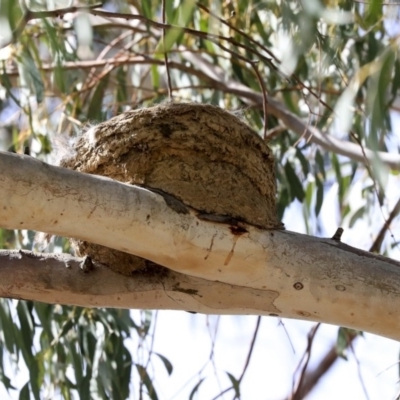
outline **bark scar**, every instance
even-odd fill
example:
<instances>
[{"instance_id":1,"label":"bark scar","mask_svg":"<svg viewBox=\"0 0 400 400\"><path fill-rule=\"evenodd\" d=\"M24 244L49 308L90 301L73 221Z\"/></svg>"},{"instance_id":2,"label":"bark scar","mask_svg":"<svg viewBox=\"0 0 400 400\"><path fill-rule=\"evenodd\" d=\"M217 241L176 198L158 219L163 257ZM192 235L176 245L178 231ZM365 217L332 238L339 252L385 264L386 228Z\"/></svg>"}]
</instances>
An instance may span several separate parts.
<instances>
[{"instance_id":1,"label":"bark scar","mask_svg":"<svg viewBox=\"0 0 400 400\"><path fill-rule=\"evenodd\" d=\"M214 242L214 240L217 234L216 233L212 236L210 246L207 250L207 253L204 259L205 260L207 260L212 250Z\"/></svg>"},{"instance_id":2,"label":"bark scar","mask_svg":"<svg viewBox=\"0 0 400 400\"><path fill-rule=\"evenodd\" d=\"M239 236L234 236L233 240L233 244L232 248L228 254L224 263L225 266L228 265L233 256L235 247Z\"/></svg>"}]
</instances>

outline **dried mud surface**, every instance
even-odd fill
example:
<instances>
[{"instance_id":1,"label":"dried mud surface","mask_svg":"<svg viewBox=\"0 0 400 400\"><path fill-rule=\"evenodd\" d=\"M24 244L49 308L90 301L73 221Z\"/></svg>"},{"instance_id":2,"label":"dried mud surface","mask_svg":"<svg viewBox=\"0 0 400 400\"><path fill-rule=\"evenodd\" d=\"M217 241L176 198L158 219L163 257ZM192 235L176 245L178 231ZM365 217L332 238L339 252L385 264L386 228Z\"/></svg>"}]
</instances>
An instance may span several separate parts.
<instances>
[{"instance_id":1,"label":"dried mud surface","mask_svg":"<svg viewBox=\"0 0 400 400\"><path fill-rule=\"evenodd\" d=\"M265 142L250 128L237 117L215 106L190 103L167 103L153 107L127 112L113 118L90 129L75 142L73 156L62 160L60 164L65 167L87 173L102 175L124 182L162 190L203 213L228 216L265 229L272 229L281 227L276 211L276 186L273 155ZM129 275L135 271L146 268L147 261L131 255L81 241L74 241L79 255L90 255L94 259L107 265L117 272Z\"/></svg>"}]
</instances>

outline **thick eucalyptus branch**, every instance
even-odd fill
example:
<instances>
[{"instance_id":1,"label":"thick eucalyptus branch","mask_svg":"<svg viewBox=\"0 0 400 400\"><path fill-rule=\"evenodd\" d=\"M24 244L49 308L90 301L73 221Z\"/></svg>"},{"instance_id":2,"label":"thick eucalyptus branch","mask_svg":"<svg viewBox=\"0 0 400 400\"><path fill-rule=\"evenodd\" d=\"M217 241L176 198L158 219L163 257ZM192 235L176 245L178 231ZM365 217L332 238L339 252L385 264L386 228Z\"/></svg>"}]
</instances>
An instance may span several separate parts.
<instances>
[{"instance_id":1,"label":"thick eucalyptus branch","mask_svg":"<svg viewBox=\"0 0 400 400\"><path fill-rule=\"evenodd\" d=\"M179 214L169 207L161 196L141 188L120 183L109 179L51 166L27 156L0 152L0 227L12 229L31 229L86 240L140 256L182 274L206 280L214 288L195 300L218 312L231 313L269 314L330 323L368 331L400 340L400 320L396 317L400 303L400 263L389 259L358 250L331 239L321 239L282 230L264 231L248 225L239 230L229 225L208 222L198 218L194 209L188 214ZM235 286L234 296L218 289L221 283ZM196 305L182 300L181 308L196 311ZM15 286L4 297L21 297ZM121 291L124 291L129 278L121 277ZM156 303L150 302L148 307L138 300L137 307L152 308ZM60 273L58 268L49 270L49 278ZM110 283L108 278L100 283L106 288ZM134 294L129 306L134 307ZM241 300L250 293L250 300ZM94 298L87 304L94 305Z\"/></svg>"},{"instance_id":2,"label":"thick eucalyptus branch","mask_svg":"<svg viewBox=\"0 0 400 400\"><path fill-rule=\"evenodd\" d=\"M48 254L23 251L14 251L0 250L0 297L24 299L54 304L76 305L86 307L100 307L183 310L200 312L207 314L256 314L267 315L277 312L271 301L276 297L269 291L238 287L220 282L213 282L179 273L159 267L134 274L130 278L116 273L104 266L96 264L91 270L85 271L81 268L82 259L65 254Z\"/></svg>"}]
</instances>

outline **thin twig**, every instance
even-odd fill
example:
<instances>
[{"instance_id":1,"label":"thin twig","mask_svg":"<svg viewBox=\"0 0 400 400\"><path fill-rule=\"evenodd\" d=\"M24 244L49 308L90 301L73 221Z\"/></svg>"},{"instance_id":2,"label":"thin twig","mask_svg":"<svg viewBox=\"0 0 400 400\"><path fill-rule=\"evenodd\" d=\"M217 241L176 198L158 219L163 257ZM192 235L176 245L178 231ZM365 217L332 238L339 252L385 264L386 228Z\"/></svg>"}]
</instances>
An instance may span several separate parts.
<instances>
[{"instance_id":1,"label":"thin twig","mask_svg":"<svg viewBox=\"0 0 400 400\"><path fill-rule=\"evenodd\" d=\"M379 253L385 236L386 231L390 232L393 238L394 238L393 234L390 228L390 225L395 217L400 213L400 198L399 198L396 204L390 213L388 218L385 221L377 236L374 241L369 250L370 252L374 252Z\"/></svg>"},{"instance_id":2,"label":"thin twig","mask_svg":"<svg viewBox=\"0 0 400 400\"><path fill-rule=\"evenodd\" d=\"M351 342L349 342L349 346L352 352L356 362L357 366L357 372L359 377L360 383L364 392L366 399L369 400L369 396L366 388L364 380L361 373L361 365L359 360L357 356L356 355L354 348Z\"/></svg>"},{"instance_id":3,"label":"thin twig","mask_svg":"<svg viewBox=\"0 0 400 400\"><path fill-rule=\"evenodd\" d=\"M25 13L17 24L17 28L12 32L12 40L0 41L0 49L8 45L17 41L19 37L22 33L29 21L36 19L42 19L51 17L55 18L60 17L68 13L72 13L80 11L87 11L96 8L100 7L104 4L98 2L97 4L85 6L73 6L60 9L49 10L41 11L32 11L27 9Z\"/></svg>"},{"instance_id":4,"label":"thin twig","mask_svg":"<svg viewBox=\"0 0 400 400\"><path fill-rule=\"evenodd\" d=\"M249 365L250 361L254 348L255 343L259 330L261 320L261 316L258 316L255 329L253 335L248 354L245 363L243 370L240 377L237 381L238 385L239 387L243 379ZM234 388L234 386L232 385L221 392L216 396L211 400L215 400L219 398ZM235 396L236 400L237 396Z\"/></svg>"},{"instance_id":5,"label":"thin twig","mask_svg":"<svg viewBox=\"0 0 400 400\"><path fill-rule=\"evenodd\" d=\"M272 128L267 132L267 136L266 139L267 141L271 141L272 140L278 136L283 132L287 131L288 129L288 128L280 124L279 124Z\"/></svg>"},{"instance_id":6,"label":"thin twig","mask_svg":"<svg viewBox=\"0 0 400 400\"><path fill-rule=\"evenodd\" d=\"M397 2L383 2L379 4L382 4L380 5L395 6L399 6L400 4ZM358 0L354 0L354 2L362 4L365 4L370 5L371 3L371 1L364 1Z\"/></svg>"},{"instance_id":7,"label":"thin twig","mask_svg":"<svg viewBox=\"0 0 400 400\"><path fill-rule=\"evenodd\" d=\"M305 378L306 372L311 355L311 351L314 339L318 329L319 328L321 324L317 323L311 330L308 335L308 341L307 346L303 359L305 355L305 360L296 388L293 392L290 398L292 400L299 400L302 398L301 395L301 388L303 384L303 382Z\"/></svg>"},{"instance_id":8,"label":"thin twig","mask_svg":"<svg viewBox=\"0 0 400 400\"><path fill-rule=\"evenodd\" d=\"M325 149L345 156L358 162L368 163L374 157L379 157L383 163L392 169L398 171L400 170L400 156L396 154L378 151L373 153L368 149L368 154L366 159L365 155L365 151L359 151L355 148L355 144L339 140L325 133L314 128L308 128L301 118L286 109L286 107L268 96L269 112L282 122L289 129L301 136L306 131L311 140ZM238 96L246 102L250 102L258 107L262 108L262 101L261 94L255 91L239 82L229 79L220 79L221 73L215 66L211 65L204 60L201 60L202 64L207 64L207 69L203 68L199 69L181 62L170 61L170 67L191 74L208 83L215 89ZM164 61L145 55L138 56L127 56L102 60L96 60L65 62L61 65L64 70L73 69L82 69L103 66L107 64L121 65L122 64L139 64L164 65ZM44 64L38 68L42 71L51 71L61 66L54 63ZM18 76L18 68L8 67L5 73L10 76ZM1 70L0 75L4 74ZM197 52L190 52L194 54Z\"/></svg>"},{"instance_id":9,"label":"thin twig","mask_svg":"<svg viewBox=\"0 0 400 400\"><path fill-rule=\"evenodd\" d=\"M21 33L27 21L32 19L52 17L58 17L69 12L75 12L82 9L87 10L93 15L114 19L119 18L129 20L138 20L154 27L161 29L164 34L166 30L173 29L178 29L184 32L213 42L222 49L228 52L238 58L247 62L252 63L253 61L239 54L228 49L219 43L220 40L226 41L237 47L242 48L252 54L257 56L277 71L277 68L272 64L271 60L255 49L241 43L231 37L204 32L189 28L176 26L164 23L160 23L149 19L139 14L131 14L110 12L102 10L96 10L99 6L99 4L89 7L72 7L48 11L42 11L36 12L28 11L25 17L25 23L21 29ZM306 89L326 107L332 112L331 107L322 100L312 89L308 87L297 77L293 75L293 79L302 87ZM264 118L266 119L267 106L265 92L265 86L258 72L257 78L262 88L264 97L263 104ZM251 42L258 47L260 47L272 57L272 53L266 48L256 41L252 40ZM224 20L220 19L224 23L242 35L247 38L247 34L235 28ZM264 126L264 136L266 136L267 127ZM208 12L207 8L199 5L199 7ZM211 14L214 18L220 18ZM363 149L362 144L358 143ZM274 55L274 60L277 60ZM169 88L171 87L169 82ZM169 64L167 59L168 67Z\"/></svg>"},{"instance_id":10,"label":"thin twig","mask_svg":"<svg viewBox=\"0 0 400 400\"><path fill-rule=\"evenodd\" d=\"M167 77L168 94L169 100L173 99L171 80L170 75L168 56L166 46L166 30L162 28L162 39L163 43L164 59ZM166 23L166 13L165 0L162 0L162 22L164 26Z\"/></svg>"},{"instance_id":11,"label":"thin twig","mask_svg":"<svg viewBox=\"0 0 400 400\"><path fill-rule=\"evenodd\" d=\"M267 94L265 84L257 68L258 61L251 60L248 58L243 56L238 53L231 50L214 39L209 38L207 39L219 46L223 50L227 52L237 58L251 65L253 70L254 71L262 92L263 106L264 121L263 134L264 139L266 139L268 126L267 121L268 116L267 103L268 105Z\"/></svg>"},{"instance_id":12,"label":"thin twig","mask_svg":"<svg viewBox=\"0 0 400 400\"><path fill-rule=\"evenodd\" d=\"M288 338L289 343L294 354L296 354L296 352L292 341L284 323L282 318L279 318L279 325L281 325L285 333L287 338Z\"/></svg>"},{"instance_id":13,"label":"thin twig","mask_svg":"<svg viewBox=\"0 0 400 400\"><path fill-rule=\"evenodd\" d=\"M147 18L142 15L138 14L132 14L118 13L110 12L102 10L95 10L93 9L89 11L93 15L97 16L101 16L105 18L117 19L117 18L129 20L138 20L148 25L161 30L161 31L166 30L178 30L196 37L206 39L222 40L228 42L237 47L242 48L256 55L264 60L265 59L269 60L265 56L246 45L239 42L233 38L222 35L205 32L190 28L166 23L161 23Z\"/></svg>"},{"instance_id":14,"label":"thin twig","mask_svg":"<svg viewBox=\"0 0 400 400\"><path fill-rule=\"evenodd\" d=\"M244 367L241 375L238 381L241 383L247 370L249 364L254 348L255 343L258 333L261 321L261 316L258 316L255 329L253 335L249 350Z\"/></svg>"},{"instance_id":15,"label":"thin twig","mask_svg":"<svg viewBox=\"0 0 400 400\"><path fill-rule=\"evenodd\" d=\"M106 44L105 46L96 58L96 60L100 60L104 59L108 52L115 48L117 44L118 44L123 40L131 34L130 30L122 33L111 41L111 42ZM93 67L86 78L84 84L83 82L82 88L84 88L88 87L94 77L95 77L96 69L97 68ZM121 52L124 48L117 52L113 57L117 57L122 54L121 53ZM98 81L97 79L96 82Z\"/></svg>"},{"instance_id":16,"label":"thin twig","mask_svg":"<svg viewBox=\"0 0 400 400\"><path fill-rule=\"evenodd\" d=\"M218 16L211 11L205 6L198 2L195 4L201 9L211 16L216 19L223 24L227 26L231 29L236 32L241 36L245 38L250 42L256 46L261 48L263 50L272 58L279 64L282 62L273 54L274 53L261 43L252 38L252 37L243 31L237 28L226 20ZM275 69L278 69L272 64L271 66Z\"/></svg>"},{"instance_id":17,"label":"thin twig","mask_svg":"<svg viewBox=\"0 0 400 400\"><path fill-rule=\"evenodd\" d=\"M266 47L261 43L253 39L252 37L228 22L224 19L219 17L213 13L205 6L197 2L197 6L204 11L214 18L218 19L218 21L227 26L239 34L244 37L257 47L259 47L263 50L279 64L282 62ZM333 111L326 102L325 102L314 92L312 88L305 85L296 75L292 75L292 79L296 82L303 88L309 91L309 93L315 97L319 102L333 112ZM263 60L265 62L276 71L278 71L284 78L289 79L289 77L285 75L274 65L270 59L265 59L265 57L261 57ZM262 55L258 52L253 50L251 52L256 55L260 57Z\"/></svg>"},{"instance_id":18,"label":"thin twig","mask_svg":"<svg viewBox=\"0 0 400 400\"><path fill-rule=\"evenodd\" d=\"M214 371L214 375L217 381L219 389L222 390L221 385L221 383L218 374L217 367L215 362L214 353L216 342L217 335L220 321L220 316L217 317L217 321L215 325L215 329L214 334L211 330L210 321L210 316L207 316L207 328L211 341L211 348L209 357L209 361L212 365Z\"/></svg>"},{"instance_id":19,"label":"thin twig","mask_svg":"<svg viewBox=\"0 0 400 400\"><path fill-rule=\"evenodd\" d=\"M222 45L219 41L221 40L226 41L237 47L242 48L261 59L276 70L278 69L272 64L271 60L260 53L259 51L239 42L233 38L201 31L189 28L172 25L165 23L165 0L163 0L162 23L151 20L141 15L135 14L116 13L100 10L96 10L99 6L98 4L90 7L72 7L48 11L43 11L36 12L28 11L25 16L25 23L21 30L21 34L28 20L52 17L58 17L67 13L79 10L87 10L93 15L100 16L113 19L120 18L128 20L138 20L154 27L161 29L162 33L164 52L164 60L167 72L168 89L169 97L172 98L171 82L170 75L168 58L165 47L165 34L166 30L177 29L189 34L206 39L211 41L224 50L235 56L235 57L251 64L257 76L264 97L263 104L264 116L265 122L267 119L267 102L265 85L261 76L254 66L254 61L235 52ZM267 126L264 122L264 137L266 137ZM261 47L260 43L253 40L254 44Z\"/></svg>"},{"instance_id":20,"label":"thin twig","mask_svg":"<svg viewBox=\"0 0 400 400\"><path fill-rule=\"evenodd\" d=\"M305 398L312 390L317 384L320 380L334 364L337 360L339 356L335 345L333 345L321 360L316 368L309 372L307 370L301 386L299 389L299 399ZM358 337L358 333L349 332L348 336L347 347Z\"/></svg>"},{"instance_id":21,"label":"thin twig","mask_svg":"<svg viewBox=\"0 0 400 400\"><path fill-rule=\"evenodd\" d=\"M58 18L68 13L73 13L83 11L83 12L91 10L101 7L104 3L100 2L92 5L82 6L73 6L64 8L49 10L39 11L35 11L27 10L27 15L30 20L37 19L41 19L45 18L54 17Z\"/></svg>"},{"instance_id":22,"label":"thin twig","mask_svg":"<svg viewBox=\"0 0 400 400\"><path fill-rule=\"evenodd\" d=\"M258 70L256 62L250 62L249 60L249 62L253 69L255 73L260 86L262 91L263 109L264 118L263 131L263 139L265 140L267 139L268 121L268 106L267 93L264 81L261 76L261 75Z\"/></svg>"}]
</instances>

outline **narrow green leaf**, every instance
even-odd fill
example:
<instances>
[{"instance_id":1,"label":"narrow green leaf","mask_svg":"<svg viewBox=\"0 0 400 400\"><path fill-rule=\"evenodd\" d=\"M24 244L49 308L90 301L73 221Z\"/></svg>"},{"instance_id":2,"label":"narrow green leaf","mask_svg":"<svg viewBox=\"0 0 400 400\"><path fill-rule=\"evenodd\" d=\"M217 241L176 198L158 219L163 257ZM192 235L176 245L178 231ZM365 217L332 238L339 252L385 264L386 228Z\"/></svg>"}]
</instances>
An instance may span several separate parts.
<instances>
[{"instance_id":1,"label":"narrow green leaf","mask_svg":"<svg viewBox=\"0 0 400 400\"><path fill-rule=\"evenodd\" d=\"M145 386L148 392L149 397L153 400L158 400L158 396L157 395L151 379L148 374L146 369L142 366L136 363L136 367L138 371L141 380Z\"/></svg>"},{"instance_id":2,"label":"narrow green leaf","mask_svg":"<svg viewBox=\"0 0 400 400\"><path fill-rule=\"evenodd\" d=\"M318 175L315 175L317 191L316 192L315 212L316 216L320 215L319 214L323 203L324 191L323 183L321 181L318 177Z\"/></svg>"},{"instance_id":3,"label":"narrow green leaf","mask_svg":"<svg viewBox=\"0 0 400 400\"><path fill-rule=\"evenodd\" d=\"M17 25L19 24L21 19L23 16L23 10L19 2L11 1L13 0L10 0L6 1L1 1L0 4L1 12L1 16L6 19L7 19L10 24L12 30L15 30Z\"/></svg>"},{"instance_id":4,"label":"narrow green leaf","mask_svg":"<svg viewBox=\"0 0 400 400\"><path fill-rule=\"evenodd\" d=\"M7 391L12 390L17 390L17 388L11 384L11 380L3 373L3 370L0 374L0 379Z\"/></svg>"},{"instance_id":5,"label":"narrow green leaf","mask_svg":"<svg viewBox=\"0 0 400 400\"><path fill-rule=\"evenodd\" d=\"M243 69L237 64L233 63L232 66L233 73L234 75L240 82L245 83L245 78L243 73Z\"/></svg>"},{"instance_id":6,"label":"narrow green leaf","mask_svg":"<svg viewBox=\"0 0 400 400\"><path fill-rule=\"evenodd\" d=\"M240 398L240 383L233 375L228 372L226 372L232 384L233 390L234 388L236 398Z\"/></svg>"},{"instance_id":7,"label":"narrow green leaf","mask_svg":"<svg viewBox=\"0 0 400 400\"><path fill-rule=\"evenodd\" d=\"M22 108L22 106L19 100L14 94L12 90L13 86L8 74L7 73L5 67L5 65L3 65L2 72L0 75L0 82L2 86L6 89L7 97L11 98L18 106L18 107Z\"/></svg>"},{"instance_id":8,"label":"narrow green leaf","mask_svg":"<svg viewBox=\"0 0 400 400\"><path fill-rule=\"evenodd\" d=\"M378 150L380 141L379 134L381 131L386 129L385 121L388 111L388 98L389 86L392 81L395 57L394 51L389 47L380 58L381 66L378 71L371 78L368 87L368 100L369 110L371 117L371 123L369 139L369 145L374 149Z\"/></svg>"},{"instance_id":9,"label":"narrow green leaf","mask_svg":"<svg viewBox=\"0 0 400 400\"><path fill-rule=\"evenodd\" d=\"M40 303L35 303L35 308L36 314L40 320L41 326L46 334L49 342L53 341L53 333L51 328L52 314L53 306L48 304Z\"/></svg>"},{"instance_id":10,"label":"narrow green leaf","mask_svg":"<svg viewBox=\"0 0 400 400\"><path fill-rule=\"evenodd\" d=\"M353 214L349 222L349 228L352 228L357 221L358 220L362 218L366 211L366 210L365 206L362 206Z\"/></svg>"},{"instance_id":11,"label":"narrow green leaf","mask_svg":"<svg viewBox=\"0 0 400 400\"><path fill-rule=\"evenodd\" d=\"M196 1L194 0L183 0L179 6L178 9L178 18L177 25L181 27L186 27L191 24L190 23L190 22L193 18L194 12L196 9ZM184 38L184 32L180 31L178 36L175 39L174 43L178 44L178 45L182 43L182 39ZM167 47L167 49L171 49L168 46Z\"/></svg>"},{"instance_id":12,"label":"narrow green leaf","mask_svg":"<svg viewBox=\"0 0 400 400\"><path fill-rule=\"evenodd\" d=\"M319 173L320 171L322 175L324 180L326 180L326 175L325 171L324 160L319 150L318 151L317 149L315 159L317 167L318 165Z\"/></svg>"},{"instance_id":13,"label":"narrow green leaf","mask_svg":"<svg viewBox=\"0 0 400 400\"><path fill-rule=\"evenodd\" d=\"M367 34L367 43L363 44L365 45L367 49L366 54L367 52L367 57L365 60L365 64L371 62L372 62L377 58L380 48L380 44L376 37L376 34L373 30ZM363 52L365 53L365 46Z\"/></svg>"},{"instance_id":14,"label":"narrow green leaf","mask_svg":"<svg viewBox=\"0 0 400 400\"><path fill-rule=\"evenodd\" d=\"M394 74L392 82L391 92L392 98L395 98L397 95L398 91L400 88L400 60L398 59L396 59L394 65Z\"/></svg>"},{"instance_id":15,"label":"narrow green leaf","mask_svg":"<svg viewBox=\"0 0 400 400\"><path fill-rule=\"evenodd\" d=\"M109 79L109 73L104 77L103 77L97 85L90 102L87 113L87 119L95 121L101 121L104 119L102 110L103 102Z\"/></svg>"},{"instance_id":16,"label":"narrow green leaf","mask_svg":"<svg viewBox=\"0 0 400 400\"><path fill-rule=\"evenodd\" d=\"M172 1L166 1L165 4L166 18L166 22L169 23L175 23L176 13L177 9L174 6L174 2Z\"/></svg>"},{"instance_id":17,"label":"narrow green leaf","mask_svg":"<svg viewBox=\"0 0 400 400\"><path fill-rule=\"evenodd\" d=\"M27 382L22 388L19 394L19 400L30 400L29 382Z\"/></svg>"},{"instance_id":18,"label":"narrow green leaf","mask_svg":"<svg viewBox=\"0 0 400 400\"><path fill-rule=\"evenodd\" d=\"M282 96L285 104L290 111L296 114L299 114L298 100L297 95L291 92L283 90L285 91L282 92Z\"/></svg>"},{"instance_id":19,"label":"narrow green leaf","mask_svg":"<svg viewBox=\"0 0 400 400\"><path fill-rule=\"evenodd\" d=\"M153 19L152 2L152 1L141 1L142 11L145 17L149 19Z\"/></svg>"},{"instance_id":20,"label":"narrow green leaf","mask_svg":"<svg viewBox=\"0 0 400 400\"><path fill-rule=\"evenodd\" d=\"M303 202L305 196L304 192L303 187L298 177L293 168L289 162L286 162L285 167L284 167L290 189L292 196L292 198L296 198L301 202Z\"/></svg>"},{"instance_id":21,"label":"narrow green leaf","mask_svg":"<svg viewBox=\"0 0 400 400\"><path fill-rule=\"evenodd\" d=\"M121 345L121 349L117 357L113 357L113 354L110 355L111 360L116 363L118 374L113 373L111 377L112 379L112 389L113 393L118 393L118 396L122 399L129 398L129 388L131 381L132 362L132 358L129 350L125 346Z\"/></svg>"},{"instance_id":22,"label":"narrow green leaf","mask_svg":"<svg viewBox=\"0 0 400 400\"><path fill-rule=\"evenodd\" d=\"M152 81L153 87L155 90L159 89L160 85L160 79L159 70L156 65L152 65L150 70L151 70Z\"/></svg>"},{"instance_id":23,"label":"narrow green leaf","mask_svg":"<svg viewBox=\"0 0 400 400\"><path fill-rule=\"evenodd\" d=\"M307 159L304 156L302 152L298 147L296 150L296 154L297 158L300 162L301 163L304 175L305 176L307 176L309 172L310 168L309 167L309 163Z\"/></svg>"},{"instance_id":24,"label":"narrow green leaf","mask_svg":"<svg viewBox=\"0 0 400 400\"><path fill-rule=\"evenodd\" d=\"M342 208L344 196L344 189L343 180L341 172L341 167L337 157L335 153L332 153L332 163L335 173L337 181L339 188L338 193L338 197L340 208Z\"/></svg>"},{"instance_id":25,"label":"narrow green leaf","mask_svg":"<svg viewBox=\"0 0 400 400\"><path fill-rule=\"evenodd\" d=\"M367 14L365 19L367 24L371 26L372 25L378 22L382 17L382 5L383 1L381 0L371 0L366 4L368 5L367 10Z\"/></svg>"},{"instance_id":26,"label":"narrow green leaf","mask_svg":"<svg viewBox=\"0 0 400 400\"><path fill-rule=\"evenodd\" d=\"M189 400L193 400L194 399L194 395L198 392L200 386L203 382L206 379L204 378L200 379L199 381L194 387L191 392L189 396Z\"/></svg>"},{"instance_id":27,"label":"narrow green leaf","mask_svg":"<svg viewBox=\"0 0 400 400\"><path fill-rule=\"evenodd\" d=\"M19 321L21 328L20 333L20 337L22 340L20 344L21 348L25 361L29 365L33 360L32 348L33 342L33 322L26 303L25 301L18 301L17 308L17 313Z\"/></svg>"},{"instance_id":28,"label":"narrow green leaf","mask_svg":"<svg viewBox=\"0 0 400 400\"><path fill-rule=\"evenodd\" d=\"M90 384L92 376L92 369L88 368L85 375L82 380L77 386L77 389L79 396L80 399L89 399L91 398L90 393Z\"/></svg>"},{"instance_id":29,"label":"narrow green leaf","mask_svg":"<svg viewBox=\"0 0 400 400\"><path fill-rule=\"evenodd\" d=\"M118 317L116 320L117 326L120 331L123 332L129 337L131 333L131 328L134 327L134 323L131 316L130 310L124 309L117 309Z\"/></svg>"},{"instance_id":30,"label":"narrow green leaf","mask_svg":"<svg viewBox=\"0 0 400 400\"><path fill-rule=\"evenodd\" d=\"M260 19L257 11L256 10L253 14L252 12L252 20L256 27L257 31L263 40L264 44L269 44L270 42L269 36L266 34L264 25Z\"/></svg>"},{"instance_id":31,"label":"narrow green leaf","mask_svg":"<svg viewBox=\"0 0 400 400\"><path fill-rule=\"evenodd\" d=\"M71 330L75 323L75 321L71 318L67 319L62 325L61 329L58 333L58 335L56 339L56 341L58 341L63 337Z\"/></svg>"},{"instance_id":32,"label":"narrow green leaf","mask_svg":"<svg viewBox=\"0 0 400 400\"><path fill-rule=\"evenodd\" d=\"M168 375L171 375L173 371L173 366L169 360L165 357L162 355L158 353L153 353L156 355L160 358L164 365L168 373Z\"/></svg>"},{"instance_id":33,"label":"narrow green leaf","mask_svg":"<svg viewBox=\"0 0 400 400\"><path fill-rule=\"evenodd\" d=\"M100 381L100 383L103 389L106 393L110 393L111 391L111 380L113 373L110 363L110 360L104 359L103 357L103 360L99 363L98 372L98 378Z\"/></svg>"},{"instance_id":34,"label":"narrow green leaf","mask_svg":"<svg viewBox=\"0 0 400 400\"><path fill-rule=\"evenodd\" d=\"M92 332L88 331L87 327L85 327L81 332L80 342L81 344L82 353L84 356L89 365L92 367L96 349L96 346L97 340L95 336Z\"/></svg>"},{"instance_id":35,"label":"narrow green leaf","mask_svg":"<svg viewBox=\"0 0 400 400\"><path fill-rule=\"evenodd\" d=\"M357 335L362 335L362 332L348 328L340 327L338 330L338 334L336 344L336 351L338 355L339 356L344 359L347 360L346 350L350 342L351 338Z\"/></svg>"},{"instance_id":36,"label":"narrow green leaf","mask_svg":"<svg viewBox=\"0 0 400 400\"><path fill-rule=\"evenodd\" d=\"M83 362L81 354L78 353L75 344L70 342L71 341L67 341L67 343L68 353L71 358L72 362L71 362L73 369L75 377L76 382L78 386L82 383L83 377Z\"/></svg>"},{"instance_id":37,"label":"narrow green leaf","mask_svg":"<svg viewBox=\"0 0 400 400\"><path fill-rule=\"evenodd\" d=\"M282 221L283 217L287 205L291 203L288 190L286 188L280 191L278 200L277 205L278 218Z\"/></svg>"},{"instance_id":38,"label":"narrow green leaf","mask_svg":"<svg viewBox=\"0 0 400 400\"><path fill-rule=\"evenodd\" d=\"M183 29L179 27L175 27L168 30L166 35L165 36L165 40L164 44L159 48L162 49L162 53L166 52L167 53L170 51L173 46L183 34Z\"/></svg>"},{"instance_id":39,"label":"narrow green leaf","mask_svg":"<svg viewBox=\"0 0 400 400\"><path fill-rule=\"evenodd\" d=\"M306 184L305 195L304 204L307 208L308 211L310 208L313 197L314 189L315 185L314 182L308 182L307 186ZM309 212L308 213L309 215Z\"/></svg>"},{"instance_id":40,"label":"narrow green leaf","mask_svg":"<svg viewBox=\"0 0 400 400\"><path fill-rule=\"evenodd\" d=\"M40 388L42 385L42 379L40 379L40 369L37 360L33 357L29 364L28 362L27 364L28 370L29 368L30 382L30 388L33 395L36 400L41 400L40 397Z\"/></svg>"},{"instance_id":41,"label":"narrow green leaf","mask_svg":"<svg viewBox=\"0 0 400 400\"><path fill-rule=\"evenodd\" d=\"M5 350L3 346L0 346L0 380L3 384L7 391L11 389L12 390L16 390L16 389L11 383L11 379L5 374L3 362L4 360L9 361L8 358L5 358Z\"/></svg>"},{"instance_id":42,"label":"narrow green leaf","mask_svg":"<svg viewBox=\"0 0 400 400\"><path fill-rule=\"evenodd\" d=\"M142 321L141 332L141 336L145 337L148 333L151 326L152 319L153 315L153 312L148 310L144 310L143 312L142 310L142 315L144 315L144 319Z\"/></svg>"},{"instance_id":43,"label":"narrow green leaf","mask_svg":"<svg viewBox=\"0 0 400 400\"><path fill-rule=\"evenodd\" d=\"M18 58L18 67L20 74L21 84L35 93L37 102L40 103L43 101L44 95L44 84L41 75L37 66L29 50L26 47L20 54Z\"/></svg>"},{"instance_id":44,"label":"narrow green leaf","mask_svg":"<svg viewBox=\"0 0 400 400\"><path fill-rule=\"evenodd\" d=\"M342 209L342 219L343 219L350 213L351 209L349 205L347 203Z\"/></svg>"},{"instance_id":45,"label":"narrow green leaf","mask_svg":"<svg viewBox=\"0 0 400 400\"><path fill-rule=\"evenodd\" d=\"M10 305L10 300L6 299L1 299L0 308L0 326L2 331L2 335L0 337L2 344L4 343L9 353L13 354L16 350L16 338L14 334L15 326L11 316Z\"/></svg>"},{"instance_id":46,"label":"narrow green leaf","mask_svg":"<svg viewBox=\"0 0 400 400\"><path fill-rule=\"evenodd\" d=\"M336 352L339 356L347 361L346 348L347 350L348 342L348 337L344 327L340 327L338 331L338 334L336 344Z\"/></svg>"}]
</instances>

